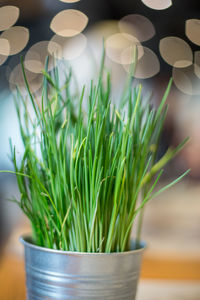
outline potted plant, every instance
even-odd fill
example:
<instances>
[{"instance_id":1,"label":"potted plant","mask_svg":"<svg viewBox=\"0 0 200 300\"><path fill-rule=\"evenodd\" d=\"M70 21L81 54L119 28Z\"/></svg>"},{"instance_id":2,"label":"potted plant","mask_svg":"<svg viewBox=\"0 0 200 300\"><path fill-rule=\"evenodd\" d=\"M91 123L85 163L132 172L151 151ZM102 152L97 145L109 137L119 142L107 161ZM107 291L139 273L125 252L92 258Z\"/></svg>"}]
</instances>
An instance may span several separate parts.
<instances>
[{"instance_id":1,"label":"potted plant","mask_svg":"<svg viewBox=\"0 0 200 300\"><path fill-rule=\"evenodd\" d=\"M48 72L48 58L43 75L42 95L39 103L31 92L26 78L26 74L22 61L22 67L29 100L35 114L30 114L27 101L17 88L16 108L24 147L24 152L20 162L17 162L15 148L11 145L11 153L21 197L16 201L30 221L33 235L20 238L25 248L27 291L27 300L43 299L116 299L135 299L137 285L140 269L142 253L145 246L140 239L141 218L139 224L138 235L135 240L131 240L131 229L146 203L155 196L180 180L187 172L168 185L155 192L155 188L161 176L164 165L180 151L186 142L186 139L175 149L171 148L157 161L157 153L159 141L167 111L166 101L172 81L169 84L158 109L153 108L151 104L143 99L141 85L133 87L130 77L119 106L111 105L110 96L111 86L109 73L105 75L103 55L99 77L96 85L92 81L88 94L84 86L80 95L71 92L72 74L70 70L65 72L65 84L60 86L60 69L57 65L52 72ZM87 103L87 109L82 108L84 99Z\"/></svg>"}]
</instances>

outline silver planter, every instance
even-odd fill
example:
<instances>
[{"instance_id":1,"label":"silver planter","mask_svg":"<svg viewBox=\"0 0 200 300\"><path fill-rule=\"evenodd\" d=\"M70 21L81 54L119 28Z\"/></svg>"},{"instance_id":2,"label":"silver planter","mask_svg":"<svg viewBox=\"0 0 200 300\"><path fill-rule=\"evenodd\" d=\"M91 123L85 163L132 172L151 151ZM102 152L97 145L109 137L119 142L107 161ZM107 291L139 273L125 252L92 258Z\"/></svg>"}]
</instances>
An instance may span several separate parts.
<instances>
[{"instance_id":1,"label":"silver planter","mask_svg":"<svg viewBox=\"0 0 200 300\"><path fill-rule=\"evenodd\" d=\"M29 241L32 239L24 237L20 239L25 249L25 260L26 274L27 296L27 300L48 300L52 299L67 300L125 300L134 300L136 295L138 281L141 265L142 254L145 246L143 244L140 249L119 253L113 253L109 254L103 253L87 253L53 250L36 246ZM132 242L132 249L134 249L134 245Z\"/></svg>"}]
</instances>

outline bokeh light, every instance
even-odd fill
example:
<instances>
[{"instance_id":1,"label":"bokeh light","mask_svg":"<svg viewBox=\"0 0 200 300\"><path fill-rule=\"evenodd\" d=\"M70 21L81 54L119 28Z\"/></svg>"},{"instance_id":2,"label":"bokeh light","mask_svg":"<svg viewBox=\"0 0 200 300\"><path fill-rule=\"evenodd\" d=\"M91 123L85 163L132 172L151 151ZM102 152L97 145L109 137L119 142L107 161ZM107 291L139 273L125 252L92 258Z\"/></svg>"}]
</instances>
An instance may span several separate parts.
<instances>
[{"instance_id":1,"label":"bokeh light","mask_svg":"<svg viewBox=\"0 0 200 300\"><path fill-rule=\"evenodd\" d=\"M198 19L190 19L186 21L185 28L186 35L190 41L192 41L194 44L199 45L200 45L200 20Z\"/></svg>"},{"instance_id":2,"label":"bokeh light","mask_svg":"<svg viewBox=\"0 0 200 300\"><path fill-rule=\"evenodd\" d=\"M0 37L1 39L5 39L8 40L10 48L9 55L14 55L22 51L26 46L29 40L29 31L27 28L20 26L14 26L7 30L2 33Z\"/></svg>"},{"instance_id":3,"label":"bokeh light","mask_svg":"<svg viewBox=\"0 0 200 300\"><path fill-rule=\"evenodd\" d=\"M27 52L25 56L25 66L30 72L37 73L41 73L45 68L45 64L47 56L49 56L49 60L48 69L49 70L51 70L54 66L54 61L53 57L50 56L48 51L49 41L42 41L33 45Z\"/></svg>"},{"instance_id":4,"label":"bokeh light","mask_svg":"<svg viewBox=\"0 0 200 300\"><path fill-rule=\"evenodd\" d=\"M155 30L154 26L151 21L147 18L141 15L137 14L129 14L121 19L119 22L119 27L121 32L130 34L137 38L140 42L143 42L148 40L152 38L155 34Z\"/></svg>"},{"instance_id":5,"label":"bokeh light","mask_svg":"<svg viewBox=\"0 0 200 300\"><path fill-rule=\"evenodd\" d=\"M7 59L9 55L10 51L10 47L9 43L7 39L0 38L0 65L2 65Z\"/></svg>"},{"instance_id":6,"label":"bokeh light","mask_svg":"<svg viewBox=\"0 0 200 300\"><path fill-rule=\"evenodd\" d=\"M183 68L188 66L192 64L193 60L193 55L192 51L190 47L185 41L180 38L171 36L172 37L167 37L160 40L159 49L162 57L169 65L174 66L179 68Z\"/></svg>"},{"instance_id":7,"label":"bokeh light","mask_svg":"<svg viewBox=\"0 0 200 300\"><path fill-rule=\"evenodd\" d=\"M7 39L1 38L0 39L0 54L3 55L8 56L10 52L10 45Z\"/></svg>"},{"instance_id":8,"label":"bokeh light","mask_svg":"<svg viewBox=\"0 0 200 300\"><path fill-rule=\"evenodd\" d=\"M26 95L27 94L27 90L26 88L21 64L18 64L12 71L10 74L9 79L10 87L13 92L17 89L15 88L18 87L20 91L23 95ZM26 77L30 87L31 92L35 92L40 89L40 88L42 84L42 74L38 74L25 70Z\"/></svg>"},{"instance_id":9,"label":"bokeh light","mask_svg":"<svg viewBox=\"0 0 200 300\"><path fill-rule=\"evenodd\" d=\"M125 50L129 48L129 49L133 48L137 46L141 46L140 42L133 36L129 34L123 33L117 33L113 35L112 35L106 39L106 44L105 42L106 49L106 53L109 58L113 61L120 64L122 63L122 56L124 60L125 59L123 54ZM142 54L143 56L143 51L142 47L138 48L138 58L141 58ZM127 54L129 60L130 54L130 50Z\"/></svg>"},{"instance_id":10,"label":"bokeh light","mask_svg":"<svg viewBox=\"0 0 200 300\"><path fill-rule=\"evenodd\" d=\"M156 75L160 70L160 64L158 59L155 53L150 49L146 47L143 47L144 54L143 55L138 61L136 67L135 73L133 75L135 78L142 79L150 78ZM128 72L130 71L130 65L124 65L125 70ZM140 48L140 47L141 46L137 47Z\"/></svg>"},{"instance_id":11,"label":"bokeh light","mask_svg":"<svg viewBox=\"0 0 200 300\"><path fill-rule=\"evenodd\" d=\"M141 0L145 5L152 9L159 10L163 10L168 8L172 5L172 1L170 0Z\"/></svg>"},{"instance_id":12,"label":"bokeh light","mask_svg":"<svg viewBox=\"0 0 200 300\"><path fill-rule=\"evenodd\" d=\"M182 69L174 67L172 73L174 82L177 88L184 93L188 95L200 95L200 80L196 75L194 71L194 64L193 64L190 66Z\"/></svg>"},{"instance_id":13,"label":"bokeh light","mask_svg":"<svg viewBox=\"0 0 200 300\"><path fill-rule=\"evenodd\" d=\"M74 36L80 33L84 30L87 25L88 21L88 17L83 13L80 11L72 9L68 9L60 12L55 16L51 22L50 27L52 31L58 35L66 37L69 37Z\"/></svg>"},{"instance_id":14,"label":"bokeh light","mask_svg":"<svg viewBox=\"0 0 200 300\"><path fill-rule=\"evenodd\" d=\"M138 60L141 59L141 58L144 54L144 50L142 46L129 46L131 47L126 48L121 54L121 63L127 65L125 64L130 64L134 63L135 55L135 51L137 51L137 58ZM137 47L137 49L135 48Z\"/></svg>"},{"instance_id":15,"label":"bokeh light","mask_svg":"<svg viewBox=\"0 0 200 300\"><path fill-rule=\"evenodd\" d=\"M15 24L19 17L19 12L20 14L19 8L15 6L4 6L0 8L0 31L3 31L8 29Z\"/></svg>"},{"instance_id":16,"label":"bokeh light","mask_svg":"<svg viewBox=\"0 0 200 300\"><path fill-rule=\"evenodd\" d=\"M53 56L58 59L72 60L78 57L82 54L85 49L87 44L87 40L85 36L84 35L80 33L80 34L73 37L65 38L67 37L62 37L58 35L54 35L50 42L49 43L48 48L48 52Z\"/></svg>"},{"instance_id":17,"label":"bokeh light","mask_svg":"<svg viewBox=\"0 0 200 300\"><path fill-rule=\"evenodd\" d=\"M186 71L185 73L183 69L176 68L173 68L172 74L173 78L173 81L177 88L182 92L189 95L192 95L193 91L192 87L192 83L189 77L188 78Z\"/></svg>"},{"instance_id":18,"label":"bokeh light","mask_svg":"<svg viewBox=\"0 0 200 300\"><path fill-rule=\"evenodd\" d=\"M200 78L200 51L195 51L194 54L194 72L197 77Z\"/></svg>"}]
</instances>

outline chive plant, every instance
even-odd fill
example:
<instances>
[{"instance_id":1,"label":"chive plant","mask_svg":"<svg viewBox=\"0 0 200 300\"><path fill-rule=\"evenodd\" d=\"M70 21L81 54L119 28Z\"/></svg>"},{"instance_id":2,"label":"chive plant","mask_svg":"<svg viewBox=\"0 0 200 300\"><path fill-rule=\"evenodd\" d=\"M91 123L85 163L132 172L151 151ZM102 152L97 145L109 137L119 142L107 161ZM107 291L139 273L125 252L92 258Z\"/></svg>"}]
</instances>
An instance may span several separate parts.
<instances>
[{"instance_id":1,"label":"chive plant","mask_svg":"<svg viewBox=\"0 0 200 300\"><path fill-rule=\"evenodd\" d=\"M167 111L166 101L172 81L169 84L158 109L153 108L150 103L142 103L142 85L133 86L131 80L123 94L119 107L111 103L111 85L109 72L105 77L104 56L101 69L96 86L92 81L87 94L84 86L80 95L73 95L71 85L72 74L70 70L65 75L65 84L60 86L60 67L55 67L53 71L48 72L48 59L43 74L42 96L39 104L31 92L22 61L22 68L25 82L28 93L28 99L24 98L18 89L15 101L22 139L24 146L24 151L21 161L17 162L15 148L11 145L11 154L21 196L20 200L15 200L31 222L33 242L37 245L49 248L71 251L90 252L122 252L130 249L130 238L132 226L136 226L135 221L137 216L149 200L181 179L187 172L171 183L159 190L155 189L166 163L173 158L186 142L186 139L175 149L169 148L165 154L157 161L156 156L159 141ZM83 109L83 99L87 99L87 110ZM29 101L34 111L34 115L29 113Z\"/></svg>"}]
</instances>

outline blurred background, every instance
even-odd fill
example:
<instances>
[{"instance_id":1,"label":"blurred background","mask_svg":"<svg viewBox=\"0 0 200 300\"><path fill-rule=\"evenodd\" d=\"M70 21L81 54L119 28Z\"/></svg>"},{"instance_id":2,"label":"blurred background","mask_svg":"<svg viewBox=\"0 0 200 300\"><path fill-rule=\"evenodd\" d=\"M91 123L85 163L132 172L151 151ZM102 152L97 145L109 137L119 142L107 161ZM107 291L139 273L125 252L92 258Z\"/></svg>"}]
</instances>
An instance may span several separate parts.
<instances>
[{"instance_id":1,"label":"blurred background","mask_svg":"<svg viewBox=\"0 0 200 300\"><path fill-rule=\"evenodd\" d=\"M189 168L192 170L185 180L147 205L143 230L143 236L149 245L145 255L142 276L143 280L139 289L138 299L158 300L177 299L200 300L200 131L200 2L196 0L123 0L80 0L1 0L0 7L0 170L13 170L9 157L9 138L11 138L19 154L23 149L20 138L12 91L17 84L23 91L24 83L20 68L20 57L23 57L28 78L33 92L40 94L41 82L41 71L44 67L45 59L47 55L66 60L72 67L80 85L89 82L95 75L98 69L104 38L106 50L106 64L111 71L114 86L113 97L115 102L121 90L132 61L133 47L138 46L138 61L134 82L141 82L144 90L147 94L152 93L152 100L156 106L161 99L170 78L173 77L173 86L168 100L169 111L165 128L161 141L160 152L165 151L170 145L175 146L188 135L191 139L183 151L167 166L163 182L168 182ZM0 175L0 251L4 252L5 259L0 260L0 289L4 290L5 295L2 299L19 299L10 292L9 286L14 283L20 299L24 299L23 282L24 278L21 261L22 250L18 242L19 235L30 230L28 222L17 207L6 199L19 196L15 176L6 173ZM17 284L17 276L21 281L21 286Z\"/></svg>"}]
</instances>

